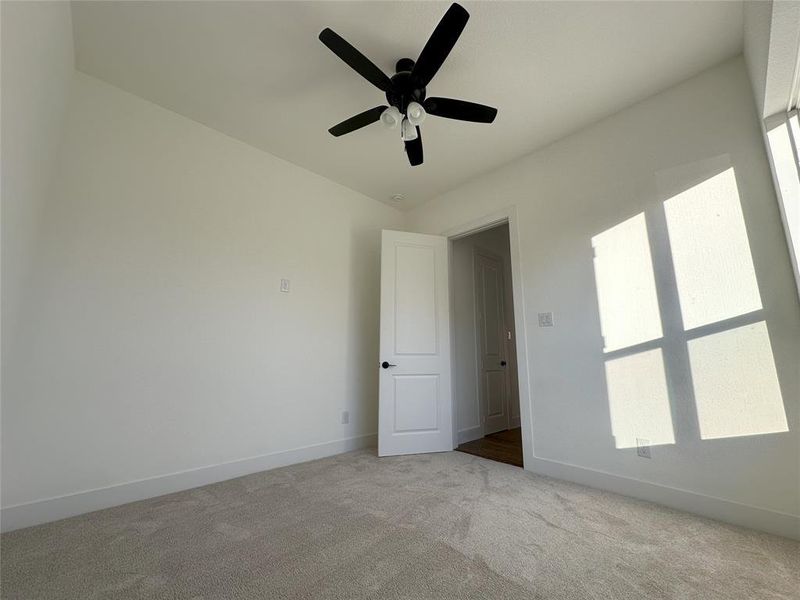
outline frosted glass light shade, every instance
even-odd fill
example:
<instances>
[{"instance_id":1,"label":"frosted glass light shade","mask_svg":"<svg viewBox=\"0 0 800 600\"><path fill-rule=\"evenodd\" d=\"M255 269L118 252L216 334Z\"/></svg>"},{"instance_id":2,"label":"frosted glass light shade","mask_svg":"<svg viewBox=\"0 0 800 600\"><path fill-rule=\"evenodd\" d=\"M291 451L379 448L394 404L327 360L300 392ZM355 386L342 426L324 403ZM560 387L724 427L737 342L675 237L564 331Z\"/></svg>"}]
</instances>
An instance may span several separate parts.
<instances>
[{"instance_id":1,"label":"frosted glass light shade","mask_svg":"<svg viewBox=\"0 0 800 600\"><path fill-rule=\"evenodd\" d=\"M416 128L408 119L404 119L402 123L402 137L403 141L412 141L418 138L418 134Z\"/></svg>"},{"instance_id":2,"label":"frosted glass light shade","mask_svg":"<svg viewBox=\"0 0 800 600\"><path fill-rule=\"evenodd\" d=\"M402 115L398 109L393 106L391 106L382 113L380 118L381 122L386 128L391 129L395 129L400 123L402 119Z\"/></svg>"},{"instance_id":3,"label":"frosted glass light shade","mask_svg":"<svg viewBox=\"0 0 800 600\"><path fill-rule=\"evenodd\" d=\"M423 106L416 102L411 102L408 106L406 114L409 122L413 125L416 126L420 125L425 119L427 114Z\"/></svg>"}]
</instances>

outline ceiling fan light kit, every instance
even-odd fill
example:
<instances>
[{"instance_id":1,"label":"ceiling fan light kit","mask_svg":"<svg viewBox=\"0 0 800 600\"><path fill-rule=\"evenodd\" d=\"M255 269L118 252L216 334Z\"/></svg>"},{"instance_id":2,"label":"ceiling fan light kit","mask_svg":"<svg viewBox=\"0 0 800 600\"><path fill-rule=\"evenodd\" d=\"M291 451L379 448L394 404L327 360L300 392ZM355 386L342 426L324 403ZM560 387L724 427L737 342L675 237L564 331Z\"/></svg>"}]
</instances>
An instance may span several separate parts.
<instances>
[{"instance_id":1,"label":"ceiling fan light kit","mask_svg":"<svg viewBox=\"0 0 800 600\"><path fill-rule=\"evenodd\" d=\"M408 107L406 113L408 120L412 125L416 126L420 125L424 121L427 114L423 106L416 102L411 102Z\"/></svg>"},{"instance_id":2,"label":"ceiling fan light kit","mask_svg":"<svg viewBox=\"0 0 800 600\"><path fill-rule=\"evenodd\" d=\"M411 123L409 119L404 119L402 125L402 133L401 137L404 142L412 141L418 138L417 127Z\"/></svg>"},{"instance_id":3,"label":"ceiling fan light kit","mask_svg":"<svg viewBox=\"0 0 800 600\"><path fill-rule=\"evenodd\" d=\"M373 63L350 44L329 28L323 29L318 38L342 60L385 94L389 106L383 105L367 110L332 127L328 132L337 137L359 129L378 121L390 129L395 129L400 123L401 135L409 161L412 167L423 163L423 157L420 127L428 115L458 120L485 123L492 123L498 110L484 105L448 98L427 97L426 88L449 54L462 32L469 18L467 11L460 5L453 3L440 21L416 61L409 58L401 58L395 65L396 73L390 78Z\"/></svg>"},{"instance_id":4,"label":"ceiling fan light kit","mask_svg":"<svg viewBox=\"0 0 800 600\"><path fill-rule=\"evenodd\" d=\"M385 109L381 114L380 119L383 125L388 129L396 129L402 119L402 115L396 107L392 106Z\"/></svg>"}]
</instances>

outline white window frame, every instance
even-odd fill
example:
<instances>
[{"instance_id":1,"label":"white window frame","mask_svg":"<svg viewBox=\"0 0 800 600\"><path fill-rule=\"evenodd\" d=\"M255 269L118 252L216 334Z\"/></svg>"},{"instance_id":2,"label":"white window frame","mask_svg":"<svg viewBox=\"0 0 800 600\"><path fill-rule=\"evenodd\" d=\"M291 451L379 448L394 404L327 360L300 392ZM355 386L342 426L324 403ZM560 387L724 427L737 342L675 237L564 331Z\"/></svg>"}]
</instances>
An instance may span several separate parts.
<instances>
[{"instance_id":1,"label":"white window frame","mask_svg":"<svg viewBox=\"0 0 800 600\"><path fill-rule=\"evenodd\" d=\"M799 297L800 295L800 116L795 108L784 113L778 113L763 120L764 133L770 165L792 265ZM785 161L774 155L776 149L776 142L769 137L777 135L783 135L788 138L793 157L793 169L787 165Z\"/></svg>"}]
</instances>

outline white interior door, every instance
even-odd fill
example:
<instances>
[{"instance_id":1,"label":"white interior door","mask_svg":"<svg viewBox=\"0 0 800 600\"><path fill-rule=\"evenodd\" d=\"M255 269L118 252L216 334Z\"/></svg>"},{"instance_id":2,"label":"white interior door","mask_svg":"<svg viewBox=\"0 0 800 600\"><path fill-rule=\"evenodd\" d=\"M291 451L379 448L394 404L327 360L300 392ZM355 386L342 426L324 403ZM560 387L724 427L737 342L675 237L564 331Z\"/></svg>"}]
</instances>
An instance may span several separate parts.
<instances>
[{"instance_id":1,"label":"white interior door","mask_svg":"<svg viewBox=\"0 0 800 600\"><path fill-rule=\"evenodd\" d=\"M381 282L380 362L378 451L380 456L445 451L453 450L451 381L450 374L449 292L447 240L443 237L385 230L382 235Z\"/></svg>"},{"instance_id":2,"label":"white interior door","mask_svg":"<svg viewBox=\"0 0 800 600\"><path fill-rule=\"evenodd\" d=\"M501 259L483 251L476 251L475 259L476 311L478 330L477 336L480 374L479 390L484 435L509 429L509 387L506 348L506 330L504 314L504 287L503 264Z\"/></svg>"}]
</instances>

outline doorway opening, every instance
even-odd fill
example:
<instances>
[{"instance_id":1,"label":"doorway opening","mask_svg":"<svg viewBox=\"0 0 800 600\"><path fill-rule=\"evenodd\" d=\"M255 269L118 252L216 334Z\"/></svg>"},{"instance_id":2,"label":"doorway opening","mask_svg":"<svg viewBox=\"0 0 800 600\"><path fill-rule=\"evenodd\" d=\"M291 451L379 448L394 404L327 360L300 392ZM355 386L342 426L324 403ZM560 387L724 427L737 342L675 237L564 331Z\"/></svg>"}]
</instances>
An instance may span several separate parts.
<instances>
[{"instance_id":1,"label":"doorway opening","mask_svg":"<svg viewBox=\"0 0 800 600\"><path fill-rule=\"evenodd\" d=\"M452 371L455 429L457 437L457 450L523 468L523 446L521 426L520 400L509 225L504 222L451 240L452 345Z\"/></svg>"}]
</instances>

